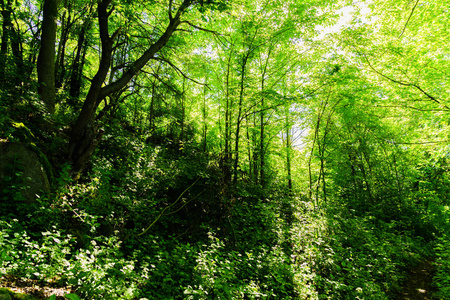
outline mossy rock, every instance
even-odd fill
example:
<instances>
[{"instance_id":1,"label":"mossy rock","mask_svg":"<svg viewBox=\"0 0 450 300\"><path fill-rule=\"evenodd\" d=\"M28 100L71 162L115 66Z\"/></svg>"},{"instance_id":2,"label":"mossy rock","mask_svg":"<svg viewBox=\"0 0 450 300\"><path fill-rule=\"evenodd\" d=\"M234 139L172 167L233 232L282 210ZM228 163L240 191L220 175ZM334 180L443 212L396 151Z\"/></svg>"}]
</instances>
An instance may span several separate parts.
<instances>
[{"instance_id":1,"label":"mossy rock","mask_svg":"<svg viewBox=\"0 0 450 300\"><path fill-rule=\"evenodd\" d=\"M19 293L15 293L10 290L6 288L0 288L0 300L39 300L39 299L33 296L25 294Z\"/></svg>"},{"instance_id":2,"label":"mossy rock","mask_svg":"<svg viewBox=\"0 0 450 300\"><path fill-rule=\"evenodd\" d=\"M51 191L49 176L44 163L42 163L42 154L31 146L20 142L8 142L4 140L0 142L0 196L4 202L14 200L16 201L21 200L26 203L31 203L43 194Z\"/></svg>"},{"instance_id":3,"label":"mossy rock","mask_svg":"<svg viewBox=\"0 0 450 300\"><path fill-rule=\"evenodd\" d=\"M4 288L0 288L0 300L12 300L12 296L11 296L13 293L9 291L10 290Z\"/></svg>"},{"instance_id":4,"label":"mossy rock","mask_svg":"<svg viewBox=\"0 0 450 300\"><path fill-rule=\"evenodd\" d=\"M12 141L19 142L23 143L29 149L34 152L38 156L39 160L43 167L51 183L53 180L53 170L49 161L45 154L36 146L37 140L35 136L31 130L26 126L22 123L10 121L11 127L13 127L15 131L14 132L14 137Z\"/></svg>"}]
</instances>

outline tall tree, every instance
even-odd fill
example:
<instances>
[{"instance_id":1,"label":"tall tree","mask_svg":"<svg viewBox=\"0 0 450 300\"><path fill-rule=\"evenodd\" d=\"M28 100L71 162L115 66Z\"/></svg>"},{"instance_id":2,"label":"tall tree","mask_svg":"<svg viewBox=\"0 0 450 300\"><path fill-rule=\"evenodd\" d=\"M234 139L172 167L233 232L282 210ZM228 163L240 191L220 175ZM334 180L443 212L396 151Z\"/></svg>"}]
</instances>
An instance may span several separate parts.
<instances>
[{"instance_id":1,"label":"tall tree","mask_svg":"<svg viewBox=\"0 0 450 300\"><path fill-rule=\"evenodd\" d=\"M58 0L45 0L43 6L43 11L42 30L39 54L37 62L38 85L38 92L48 111L52 115L55 111L56 99L55 76L55 48L57 29L58 5Z\"/></svg>"},{"instance_id":2,"label":"tall tree","mask_svg":"<svg viewBox=\"0 0 450 300\"><path fill-rule=\"evenodd\" d=\"M162 34L146 48L140 56L128 64L121 75L111 84L103 85L110 69L113 52L117 38L123 29L119 27L110 35L110 19L115 8L111 4L112 0L103 0L98 2L97 9L99 31L101 43L101 57L96 74L91 81L90 87L83 104L82 109L73 127L69 147L69 156L73 166L72 171L74 177L77 177L84 168L98 144L103 134L102 129L97 126L95 121L96 111L103 99L127 86L131 79L137 75L146 65L151 59L155 59L156 55L169 41L175 32L181 24L191 24L187 21L183 21L182 17L190 7L198 3L192 0L185 0L180 3L178 7L174 7L175 2L171 0L166 14L168 17L168 22L164 29Z\"/></svg>"}]
</instances>

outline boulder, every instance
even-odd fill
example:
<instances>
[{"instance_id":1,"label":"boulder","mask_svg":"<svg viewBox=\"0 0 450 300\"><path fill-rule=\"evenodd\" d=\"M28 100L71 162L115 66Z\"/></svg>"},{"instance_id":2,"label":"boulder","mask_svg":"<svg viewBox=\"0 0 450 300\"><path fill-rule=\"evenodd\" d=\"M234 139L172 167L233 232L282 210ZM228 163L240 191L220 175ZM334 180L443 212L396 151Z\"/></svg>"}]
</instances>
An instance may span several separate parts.
<instances>
[{"instance_id":1,"label":"boulder","mask_svg":"<svg viewBox=\"0 0 450 300\"><path fill-rule=\"evenodd\" d=\"M9 196L10 200L20 200L19 197L27 203L33 202L36 198L41 196L45 193L50 191L50 184L48 175L44 166L45 162L42 158L43 154L34 146L18 142L8 142L4 140L0 140L0 194L4 202Z\"/></svg>"},{"instance_id":2,"label":"boulder","mask_svg":"<svg viewBox=\"0 0 450 300\"><path fill-rule=\"evenodd\" d=\"M0 300L12 300L9 290L2 288L0 290Z\"/></svg>"}]
</instances>

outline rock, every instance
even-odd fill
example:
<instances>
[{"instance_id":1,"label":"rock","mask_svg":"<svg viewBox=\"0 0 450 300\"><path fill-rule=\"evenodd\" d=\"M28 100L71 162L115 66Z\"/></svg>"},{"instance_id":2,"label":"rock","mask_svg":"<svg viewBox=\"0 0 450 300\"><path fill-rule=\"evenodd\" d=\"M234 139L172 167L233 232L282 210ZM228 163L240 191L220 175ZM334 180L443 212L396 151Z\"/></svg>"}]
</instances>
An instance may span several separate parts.
<instances>
[{"instance_id":1,"label":"rock","mask_svg":"<svg viewBox=\"0 0 450 300\"><path fill-rule=\"evenodd\" d=\"M8 290L3 288L1 288L0 291L0 300L12 300L11 296Z\"/></svg>"},{"instance_id":2,"label":"rock","mask_svg":"<svg viewBox=\"0 0 450 300\"><path fill-rule=\"evenodd\" d=\"M27 203L33 202L36 198L41 196L46 192L50 192L50 185L47 173L40 157L42 155L32 144L28 145L18 142L9 142L0 140L0 202L6 202L10 197L9 201L13 200L17 201L22 200Z\"/></svg>"},{"instance_id":3,"label":"rock","mask_svg":"<svg viewBox=\"0 0 450 300\"><path fill-rule=\"evenodd\" d=\"M0 294L0 300L12 300L11 296L8 294Z\"/></svg>"},{"instance_id":4,"label":"rock","mask_svg":"<svg viewBox=\"0 0 450 300\"><path fill-rule=\"evenodd\" d=\"M7 288L0 288L0 300L38 300L38 298L34 297L34 296L21 293L15 293Z\"/></svg>"}]
</instances>

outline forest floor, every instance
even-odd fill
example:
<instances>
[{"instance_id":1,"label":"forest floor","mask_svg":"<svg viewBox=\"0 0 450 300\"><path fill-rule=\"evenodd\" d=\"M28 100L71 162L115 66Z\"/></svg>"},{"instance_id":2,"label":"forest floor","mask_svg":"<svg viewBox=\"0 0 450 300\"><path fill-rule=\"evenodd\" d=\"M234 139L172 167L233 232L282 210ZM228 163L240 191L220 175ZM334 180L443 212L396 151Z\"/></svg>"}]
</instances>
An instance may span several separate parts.
<instances>
[{"instance_id":1,"label":"forest floor","mask_svg":"<svg viewBox=\"0 0 450 300\"><path fill-rule=\"evenodd\" d=\"M405 279L405 284L397 299L402 300L431 300L432 298L433 287L432 286L432 280L435 268L432 261L428 260L423 260L409 270Z\"/></svg>"},{"instance_id":2,"label":"forest floor","mask_svg":"<svg viewBox=\"0 0 450 300\"><path fill-rule=\"evenodd\" d=\"M431 300L433 291L432 280L435 269L432 260L423 260L408 270L405 280L405 284L401 292L397 295L396 300ZM31 282L28 280L21 280L8 276L0 277L0 288L6 288L15 293L21 293L34 296L36 300L41 299L47 299L51 295L56 295L58 299L64 299L63 295L72 292L68 289L42 286L35 282Z\"/></svg>"},{"instance_id":3,"label":"forest floor","mask_svg":"<svg viewBox=\"0 0 450 300\"><path fill-rule=\"evenodd\" d=\"M9 290L14 293L31 296L33 297L28 299L34 299L38 300L43 299L47 299L52 295L58 296L55 299L65 299L63 296L66 294L72 293L70 289L47 286L41 284L36 281L26 279L16 278L12 276L4 276L0 278L0 288L5 288Z\"/></svg>"}]
</instances>

